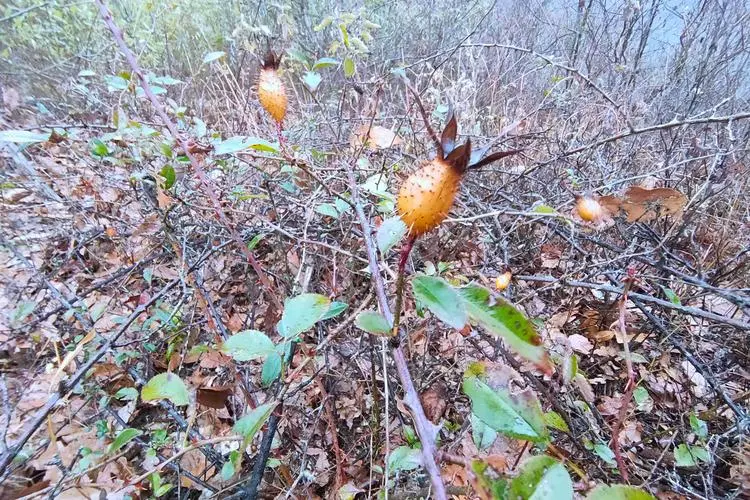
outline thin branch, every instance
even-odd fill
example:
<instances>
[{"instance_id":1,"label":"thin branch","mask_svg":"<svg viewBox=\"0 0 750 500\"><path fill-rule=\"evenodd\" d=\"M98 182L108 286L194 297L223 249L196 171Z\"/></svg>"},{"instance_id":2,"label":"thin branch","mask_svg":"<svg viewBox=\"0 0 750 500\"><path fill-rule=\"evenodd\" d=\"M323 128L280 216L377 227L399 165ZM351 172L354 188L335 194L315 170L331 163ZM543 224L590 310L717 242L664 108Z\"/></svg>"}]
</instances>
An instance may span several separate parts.
<instances>
[{"instance_id":1,"label":"thin branch","mask_svg":"<svg viewBox=\"0 0 750 500\"><path fill-rule=\"evenodd\" d=\"M423 465L431 480L433 498L440 500L447 499L445 488L440 475L440 471L435 460L435 444L437 429L426 417L417 392L413 383L402 347L398 345L392 349L391 353L401 382L405 393L404 401L411 409L414 424L422 445L422 451ZM358 187L352 165L346 162L347 175L353 202L362 230L371 276L380 308L387 321L392 324L394 318L388 303L384 281L380 273L376 249L372 236L372 229L363 209Z\"/></svg>"},{"instance_id":2,"label":"thin branch","mask_svg":"<svg viewBox=\"0 0 750 500\"><path fill-rule=\"evenodd\" d=\"M750 330L750 323L721 315L698 308L694 307L675 304L671 302L648 295L639 293L632 292L628 295L641 301L655 304L668 309L672 309L687 315L711 320L732 326L742 330ZM557 283L568 286L593 289L618 294L622 294L624 289L604 284L578 281L541 275L518 275L514 277L518 280L549 283Z\"/></svg>"}]
</instances>

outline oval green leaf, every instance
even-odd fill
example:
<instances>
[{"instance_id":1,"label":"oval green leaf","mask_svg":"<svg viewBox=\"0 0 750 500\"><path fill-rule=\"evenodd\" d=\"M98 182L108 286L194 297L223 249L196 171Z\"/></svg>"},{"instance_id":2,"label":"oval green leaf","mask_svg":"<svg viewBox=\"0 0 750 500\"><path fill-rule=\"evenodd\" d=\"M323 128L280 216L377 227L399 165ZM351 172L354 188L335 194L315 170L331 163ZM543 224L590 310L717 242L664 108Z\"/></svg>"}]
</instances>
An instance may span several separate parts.
<instances>
[{"instance_id":1,"label":"oval green leaf","mask_svg":"<svg viewBox=\"0 0 750 500\"><path fill-rule=\"evenodd\" d=\"M383 315L376 311L362 311L357 317L354 324L359 328L367 332L375 335L388 336L391 334L391 326Z\"/></svg>"},{"instance_id":2,"label":"oval green leaf","mask_svg":"<svg viewBox=\"0 0 750 500\"><path fill-rule=\"evenodd\" d=\"M390 472L394 473L398 471L406 471L413 470L422 465L422 457L421 450L404 446L399 446L391 452L388 458L388 464Z\"/></svg>"},{"instance_id":3,"label":"oval green leaf","mask_svg":"<svg viewBox=\"0 0 750 500\"><path fill-rule=\"evenodd\" d=\"M265 333L255 330L247 330L231 336L224 343L221 350L237 361L247 361L262 358L274 352L275 345Z\"/></svg>"},{"instance_id":4,"label":"oval green leaf","mask_svg":"<svg viewBox=\"0 0 750 500\"><path fill-rule=\"evenodd\" d=\"M549 434L545 424L543 414L538 400L530 390L514 395L504 389L494 390L468 370L464 377L463 392L471 399L473 412L483 423L496 431L515 438L538 442L545 442L549 440Z\"/></svg>"},{"instance_id":5,"label":"oval green leaf","mask_svg":"<svg viewBox=\"0 0 750 500\"><path fill-rule=\"evenodd\" d=\"M488 289L477 285L469 285L459 290L470 318L480 324L493 335L503 338L512 349L523 357L537 365L537 367L546 373L552 373L552 363L532 322L511 304L501 297L494 297Z\"/></svg>"},{"instance_id":6,"label":"oval green leaf","mask_svg":"<svg viewBox=\"0 0 750 500\"><path fill-rule=\"evenodd\" d=\"M243 436L245 443L249 443L267 420L278 403L274 401L257 407L238 420L233 427L233 431Z\"/></svg>"},{"instance_id":7,"label":"oval green leaf","mask_svg":"<svg viewBox=\"0 0 750 500\"><path fill-rule=\"evenodd\" d=\"M341 313L348 308L348 304L339 301L335 301L330 304L329 308L325 314L321 318L321 320L325 320L333 318L337 316Z\"/></svg>"},{"instance_id":8,"label":"oval green leaf","mask_svg":"<svg viewBox=\"0 0 750 500\"><path fill-rule=\"evenodd\" d=\"M185 406L189 404L189 395L187 387L180 377L170 372L165 372L152 377L144 386L141 391L141 397L143 401L150 401L162 399L167 399L177 406Z\"/></svg>"},{"instance_id":9,"label":"oval green leaf","mask_svg":"<svg viewBox=\"0 0 750 500\"><path fill-rule=\"evenodd\" d=\"M141 430L132 428L126 428L119 432L113 441L110 445L108 449L108 453L114 453L123 448L126 444L144 433Z\"/></svg>"},{"instance_id":10,"label":"oval green leaf","mask_svg":"<svg viewBox=\"0 0 750 500\"><path fill-rule=\"evenodd\" d=\"M463 301L456 290L442 278L422 275L415 277L412 281L412 285L414 296L426 307L442 321L451 326L458 329L463 328L467 321L467 316Z\"/></svg>"},{"instance_id":11,"label":"oval green leaf","mask_svg":"<svg viewBox=\"0 0 750 500\"><path fill-rule=\"evenodd\" d=\"M654 496L645 491L635 487L618 484L613 486L601 485L594 489L586 498L588 500L656 500Z\"/></svg>"},{"instance_id":12,"label":"oval green leaf","mask_svg":"<svg viewBox=\"0 0 750 500\"><path fill-rule=\"evenodd\" d=\"M376 234L376 239L377 245L382 255L384 255L406 235L407 231L407 227L400 217L396 216L384 220L378 228Z\"/></svg>"},{"instance_id":13,"label":"oval green leaf","mask_svg":"<svg viewBox=\"0 0 750 500\"><path fill-rule=\"evenodd\" d=\"M331 302L327 297L317 294L308 293L302 294L286 301L281 319L277 325L278 332L285 338L292 338L309 329L326 314L329 309Z\"/></svg>"},{"instance_id":14,"label":"oval green leaf","mask_svg":"<svg viewBox=\"0 0 750 500\"><path fill-rule=\"evenodd\" d=\"M573 486L570 476L562 464L549 456L541 455L527 460L521 467L519 475L510 482L510 498L516 498L526 500L565 500L573 498Z\"/></svg>"},{"instance_id":15,"label":"oval green leaf","mask_svg":"<svg viewBox=\"0 0 750 500\"><path fill-rule=\"evenodd\" d=\"M355 73L355 69L356 70L354 61L349 57L346 57L343 64L344 72L346 77L348 78L352 77Z\"/></svg>"},{"instance_id":16,"label":"oval green leaf","mask_svg":"<svg viewBox=\"0 0 750 500\"><path fill-rule=\"evenodd\" d=\"M264 387L269 387L274 381L278 379L281 374L282 368L282 361L281 357L277 352L273 352L264 361L261 372L261 385Z\"/></svg>"}]
</instances>

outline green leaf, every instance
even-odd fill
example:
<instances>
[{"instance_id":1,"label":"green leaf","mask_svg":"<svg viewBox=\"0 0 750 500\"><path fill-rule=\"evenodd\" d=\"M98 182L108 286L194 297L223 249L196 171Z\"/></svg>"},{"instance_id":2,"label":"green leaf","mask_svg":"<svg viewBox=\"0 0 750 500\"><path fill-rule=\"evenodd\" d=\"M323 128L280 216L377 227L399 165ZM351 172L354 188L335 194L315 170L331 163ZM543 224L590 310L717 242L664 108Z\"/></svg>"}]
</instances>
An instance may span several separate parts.
<instances>
[{"instance_id":1,"label":"green leaf","mask_svg":"<svg viewBox=\"0 0 750 500\"><path fill-rule=\"evenodd\" d=\"M229 455L229 460L226 461L222 468L221 472L221 476L224 481L229 481L234 475L238 467L240 459L240 453L236 450L232 450Z\"/></svg>"},{"instance_id":2,"label":"green leaf","mask_svg":"<svg viewBox=\"0 0 750 500\"><path fill-rule=\"evenodd\" d=\"M422 457L420 449L411 448L407 446L400 446L393 450L392 450L388 458L388 464L390 472L394 473L398 471L407 471L416 469L422 465Z\"/></svg>"},{"instance_id":3,"label":"green leaf","mask_svg":"<svg viewBox=\"0 0 750 500\"><path fill-rule=\"evenodd\" d=\"M170 76L162 76L160 77L155 77L149 80L151 82L160 85L168 85L166 86L173 85L182 84L186 82L176 79Z\"/></svg>"},{"instance_id":4,"label":"green leaf","mask_svg":"<svg viewBox=\"0 0 750 500\"><path fill-rule=\"evenodd\" d=\"M318 205L315 209L315 211L325 216L328 216L336 219L339 218L339 212L337 208L334 204L328 203Z\"/></svg>"},{"instance_id":5,"label":"green leaf","mask_svg":"<svg viewBox=\"0 0 750 500\"><path fill-rule=\"evenodd\" d=\"M497 477L497 473L485 462L479 459L471 460L471 469L476 476L479 486L488 491L490 496L494 500L509 500L508 493L509 483L504 477Z\"/></svg>"},{"instance_id":6,"label":"green leaf","mask_svg":"<svg viewBox=\"0 0 750 500\"><path fill-rule=\"evenodd\" d=\"M613 451L605 444L602 443L598 443L593 446L593 450L597 456L598 456L605 462L610 465L616 465L615 456Z\"/></svg>"},{"instance_id":7,"label":"green leaf","mask_svg":"<svg viewBox=\"0 0 750 500\"><path fill-rule=\"evenodd\" d=\"M557 214L557 212L554 208L544 204L540 204L532 208L532 212L542 214Z\"/></svg>"},{"instance_id":8,"label":"green leaf","mask_svg":"<svg viewBox=\"0 0 750 500\"><path fill-rule=\"evenodd\" d=\"M223 51L214 51L206 54L203 59L203 63L206 64L216 60L225 56L225 52Z\"/></svg>"},{"instance_id":9,"label":"green leaf","mask_svg":"<svg viewBox=\"0 0 750 500\"><path fill-rule=\"evenodd\" d=\"M390 336L391 334L391 326L383 315L376 311L362 311L357 317L354 324L359 328L367 332L375 335Z\"/></svg>"},{"instance_id":10,"label":"green leaf","mask_svg":"<svg viewBox=\"0 0 750 500\"><path fill-rule=\"evenodd\" d=\"M34 310L36 306L36 302L32 301L20 301L15 308L11 316L11 324L18 324L22 323L25 319L31 315Z\"/></svg>"},{"instance_id":11,"label":"green leaf","mask_svg":"<svg viewBox=\"0 0 750 500\"><path fill-rule=\"evenodd\" d=\"M261 385L264 387L269 387L280 376L282 367L282 361L281 357L277 352L273 352L266 358L263 364L261 372Z\"/></svg>"},{"instance_id":12,"label":"green leaf","mask_svg":"<svg viewBox=\"0 0 750 500\"><path fill-rule=\"evenodd\" d=\"M123 401L133 401L137 400L138 396L138 392L136 388L132 387L123 387L116 392L114 396L117 399Z\"/></svg>"},{"instance_id":13,"label":"green leaf","mask_svg":"<svg viewBox=\"0 0 750 500\"><path fill-rule=\"evenodd\" d=\"M167 399L177 406L185 406L189 404L189 395L187 387L180 377L170 372L166 372L157 375L150 379L144 386L141 391L141 397L144 402L162 399Z\"/></svg>"},{"instance_id":14,"label":"green leaf","mask_svg":"<svg viewBox=\"0 0 750 500\"><path fill-rule=\"evenodd\" d=\"M393 246L403 239L407 232L407 227L400 217L396 216L384 220L378 228L376 234L376 242L381 254L385 255Z\"/></svg>"},{"instance_id":15,"label":"green leaf","mask_svg":"<svg viewBox=\"0 0 750 500\"><path fill-rule=\"evenodd\" d=\"M463 391L471 400L473 413L485 424L491 428L506 435L519 439L523 439L535 442L548 442L549 436L539 402L532 392L527 390L516 395L510 394L506 389L494 390L475 375L471 368L464 374Z\"/></svg>"},{"instance_id":16,"label":"green leaf","mask_svg":"<svg viewBox=\"0 0 750 500\"><path fill-rule=\"evenodd\" d=\"M6 142L24 144L28 144L48 141L51 133L39 133L22 130L5 130L0 132L0 142Z\"/></svg>"},{"instance_id":17,"label":"green leaf","mask_svg":"<svg viewBox=\"0 0 750 500\"><path fill-rule=\"evenodd\" d=\"M277 325L278 332L285 338L292 338L309 329L318 321L322 318L329 309L331 301L327 297L317 294L308 293L297 296L286 301L281 319Z\"/></svg>"},{"instance_id":18,"label":"green leaf","mask_svg":"<svg viewBox=\"0 0 750 500\"><path fill-rule=\"evenodd\" d=\"M332 16L326 16L320 23L316 25L313 29L316 33L322 30L331 25L331 24L334 19Z\"/></svg>"},{"instance_id":19,"label":"green leaf","mask_svg":"<svg viewBox=\"0 0 750 500\"><path fill-rule=\"evenodd\" d=\"M164 190L169 190L174 184L176 180L176 174L173 166L169 164L165 164L160 171L160 175L165 179L164 186Z\"/></svg>"},{"instance_id":20,"label":"green leaf","mask_svg":"<svg viewBox=\"0 0 750 500\"><path fill-rule=\"evenodd\" d=\"M99 158L102 158L110 154L110 150L104 142L99 139L92 139L90 146L90 150L92 155Z\"/></svg>"},{"instance_id":21,"label":"green leaf","mask_svg":"<svg viewBox=\"0 0 750 500\"><path fill-rule=\"evenodd\" d=\"M564 466L556 460L546 455L541 455L530 458L522 465L519 474L510 483L509 498L528 500L564 500L573 498L573 485L570 477Z\"/></svg>"},{"instance_id":22,"label":"green leaf","mask_svg":"<svg viewBox=\"0 0 750 500\"><path fill-rule=\"evenodd\" d=\"M221 350L237 361L247 361L262 358L270 354L275 352L275 346L268 336L262 332L255 330L246 330L233 335L226 340L222 346Z\"/></svg>"},{"instance_id":23,"label":"green leaf","mask_svg":"<svg viewBox=\"0 0 750 500\"><path fill-rule=\"evenodd\" d=\"M309 71L302 77L303 82L311 92L315 92L322 81L322 76L318 73L313 71Z\"/></svg>"},{"instance_id":24,"label":"green leaf","mask_svg":"<svg viewBox=\"0 0 750 500\"><path fill-rule=\"evenodd\" d=\"M276 146L265 140L255 137L239 136L235 136L214 144L214 154L233 154L248 149L253 149L266 152L277 153L278 149Z\"/></svg>"},{"instance_id":25,"label":"green leaf","mask_svg":"<svg viewBox=\"0 0 750 500\"><path fill-rule=\"evenodd\" d=\"M104 79L110 92L117 91L126 90L129 85L129 81L121 76L117 75L105 75Z\"/></svg>"},{"instance_id":26,"label":"green leaf","mask_svg":"<svg viewBox=\"0 0 750 500\"><path fill-rule=\"evenodd\" d=\"M512 349L520 355L537 365L537 367L546 373L552 373L552 363L532 322L528 319L510 303L501 297L494 297L488 289L477 285L469 285L459 290L470 318L480 324L493 335L503 338Z\"/></svg>"},{"instance_id":27,"label":"green leaf","mask_svg":"<svg viewBox=\"0 0 750 500\"><path fill-rule=\"evenodd\" d=\"M554 411L549 411L544 413L544 421L547 426L564 432L571 432L567 424L560 414Z\"/></svg>"},{"instance_id":28,"label":"green leaf","mask_svg":"<svg viewBox=\"0 0 750 500\"><path fill-rule=\"evenodd\" d=\"M141 430L132 428L127 428L120 431L108 448L108 453L114 453L123 448L126 444L144 433Z\"/></svg>"},{"instance_id":29,"label":"green leaf","mask_svg":"<svg viewBox=\"0 0 750 500\"><path fill-rule=\"evenodd\" d=\"M586 500L657 500L654 496L644 490L631 486L618 484L613 486L600 485L587 495Z\"/></svg>"},{"instance_id":30,"label":"green leaf","mask_svg":"<svg viewBox=\"0 0 750 500\"><path fill-rule=\"evenodd\" d=\"M348 308L348 304L339 301L335 301L330 304L328 311L322 316L320 320L325 320L333 318L337 316L341 313Z\"/></svg>"},{"instance_id":31,"label":"green leaf","mask_svg":"<svg viewBox=\"0 0 750 500\"><path fill-rule=\"evenodd\" d=\"M493 444L497 437L497 432L487 425L472 412L470 416L472 431L472 437L475 445L480 451L488 448Z\"/></svg>"},{"instance_id":32,"label":"green leaf","mask_svg":"<svg viewBox=\"0 0 750 500\"><path fill-rule=\"evenodd\" d=\"M257 407L241 418L234 424L233 431L243 436L245 445L243 448L248 444L270 416L273 409L277 406L277 402L273 401Z\"/></svg>"},{"instance_id":33,"label":"green leaf","mask_svg":"<svg viewBox=\"0 0 750 500\"><path fill-rule=\"evenodd\" d=\"M252 250L257 247L257 246L260 242L266 235L266 233L259 233L251 239L251 241L247 244L249 250Z\"/></svg>"},{"instance_id":34,"label":"green leaf","mask_svg":"<svg viewBox=\"0 0 750 500\"><path fill-rule=\"evenodd\" d=\"M681 305L681 301L679 297L674 291L669 288L665 287L662 286L662 289L665 295L669 301L676 305Z\"/></svg>"},{"instance_id":35,"label":"green leaf","mask_svg":"<svg viewBox=\"0 0 750 500\"><path fill-rule=\"evenodd\" d=\"M342 41L347 49L348 47L349 49L349 37L347 29L345 24L342 23L338 25L340 30ZM346 65L346 60L345 63Z\"/></svg>"},{"instance_id":36,"label":"green leaf","mask_svg":"<svg viewBox=\"0 0 750 500\"><path fill-rule=\"evenodd\" d=\"M649 411L653 406L653 401L649 394L647 389L642 386L637 386L633 393L634 400L639 411Z\"/></svg>"},{"instance_id":37,"label":"green leaf","mask_svg":"<svg viewBox=\"0 0 750 500\"><path fill-rule=\"evenodd\" d=\"M340 65L340 61L334 58L324 57L315 62L312 68L314 72L320 69L336 66Z\"/></svg>"},{"instance_id":38,"label":"green leaf","mask_svg":"<svg viewBox=\"0 0 750 500\"><path fill-rule=\"evenodd\" d=\"M696 414L691 412L689 419L690 425L694 433L701 439L705 440L708 436L708 428L706 422L698 418Z\"/></svg>"},{"instance_id":39,"label":"green leaf","mask_svg":"<svg viewBox=\"0 0 750 500\"><path fill-rule=\"evenodd\" d=\"M464 327L467 321L467 316L465 307L458 293L442 278L420 275L412 279L412 285L414 297L418 300L442 321L455 328L460 329Z\"/></svg>"},{"instance_id":40,"label":"green leaf","mask_svg":"<svg viewBox=\"0 0 750 500\"><path fill-rule=\"evenodd\" d=\"M349 57L347 56L344 60L343 64L344 72L345 76L348 78L352 77L355 73L355 69L356 70L354 61Z\"/></svg>"},{"instance_id":41,"label":"green leaf","mask_svg":"<svg viewBox=\"0 0 750 500\"><path fill-rule=\"evenodd\" d=\"M674 451L675 465L679 467L691 467L696 466L701 462L710 462L710 458L707 449L701 446L689 446L683 443L676 447Z\"/></svg>"}]
</instances>

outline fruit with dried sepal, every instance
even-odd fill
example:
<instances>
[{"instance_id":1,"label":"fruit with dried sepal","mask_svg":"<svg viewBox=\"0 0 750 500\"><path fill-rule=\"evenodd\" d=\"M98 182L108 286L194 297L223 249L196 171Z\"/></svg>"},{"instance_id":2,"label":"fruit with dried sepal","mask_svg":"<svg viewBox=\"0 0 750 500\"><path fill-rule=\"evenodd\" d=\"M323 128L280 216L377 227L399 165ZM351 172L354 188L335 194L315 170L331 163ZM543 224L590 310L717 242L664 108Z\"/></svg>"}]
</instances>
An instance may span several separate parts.
<instances>
[{"instance_id":1,"label":"fruit with dried sepal","mask_svg":"<svg viewBox=\"0 0 750 500\"><path fill-rule=\"evenodd\" d=\"M397 201L397 208L400 217L407 227L411 236L419 236L428 232L438 226L447 216L454 202L461 180L468 169L477 168L518 152L518 150L499 152L484 157L488 147L473 151L470 139L456 148L457 123L452 112L438 144L438 153L435 159L425 164L405 180L400 189Z\"/></svg>"},{"instance_id":2,"label":"fruit with dried sepal","mask_svg":"<svg viewBox=\"0 0 750 500\"><path fill-rule=\"evenodd\" d=\"M512 273L509 271L499 274L496 278L495 282L495 286L498 291L504 291L510 284L512 277Z\"/></svg>"},{"instance_id":3,"label":"fruit with dried sepal","mask_svg":"<svg viewBox=\"0 0 750 500\"><path fill-rule=\"evenodd\" d=\"M279 75L278 70L281 60L281 56L277 56L270 50L265 57L258 81L258 94L259 100L264 109L269 113L276 122L280 124L283 120L286 114L287 106L287 98L285 86Z\"/></svg>"},{"instance_id":4,"label":"fruit with dried sepal","mask_svg":"<svg viewBox=\"0 0 750 500\"><path fill-rule=\"evenodd\" d=\"M581 219L588 222L595 222L601 218L603 214L603 209L600 203L596 199L589 197L583 197L579 196L576 200L576 210Z\"/></svg>"}]
</instances>

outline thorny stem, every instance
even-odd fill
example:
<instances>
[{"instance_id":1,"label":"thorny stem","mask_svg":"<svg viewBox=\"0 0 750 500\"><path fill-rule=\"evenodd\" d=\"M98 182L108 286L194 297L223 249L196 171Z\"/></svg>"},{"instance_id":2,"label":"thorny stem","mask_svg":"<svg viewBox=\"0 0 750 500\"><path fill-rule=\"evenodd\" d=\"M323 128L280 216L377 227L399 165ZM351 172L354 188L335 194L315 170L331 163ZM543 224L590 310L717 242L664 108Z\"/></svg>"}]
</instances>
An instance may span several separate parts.
<instances>
[{"instance_id":1,"label":"thorny stem","mask_svg":"<svg viewBox=\"0 0 750 500\"><path fill-rule=\"evenodd\" d=\"M622 296L620 301L618 322L623 341L623 348L626 365L628 379L625 392L623 396L617 418L612 428L612 446L619 471L625 483L629 482L628 472L620 450L619 435L636 385L627 335L625 320L626 305L628 300L628 294L635 278L635 272L632 268L628 270L628 276L625 280Z\"/></svg>"},{"instance_id":2,"label":"thorny stem","mask_svg":"<svg viewBox=\"0 0 750 500\"><path fill-rule=\"evenodd\" d=\"M393 330L392 328L393 337L399 340L398 338L403 298L403 289L405 278L405 269L407 261L417 237L412 235L410 235L404 244L401 250L398 268L395 306L394 315Z\"/></svg>"}]
</instances>

